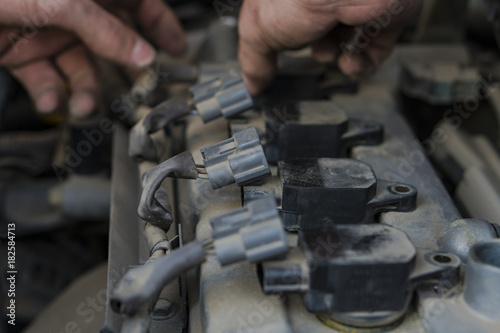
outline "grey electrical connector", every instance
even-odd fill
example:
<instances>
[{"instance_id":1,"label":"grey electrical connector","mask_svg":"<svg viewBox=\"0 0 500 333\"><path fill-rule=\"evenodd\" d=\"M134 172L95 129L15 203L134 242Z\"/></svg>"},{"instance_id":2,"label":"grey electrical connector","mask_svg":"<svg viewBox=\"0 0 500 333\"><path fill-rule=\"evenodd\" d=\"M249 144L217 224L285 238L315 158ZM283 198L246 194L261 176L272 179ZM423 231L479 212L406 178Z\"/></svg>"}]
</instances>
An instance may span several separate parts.
<instances>
[{"instance_id":1,"label":"grey electrical connector","mask_svg":"<svg viewBox=\"0 0 500 333\"><path fill-rule=\"evenodd\" d=\"M215 217L210 220L213 231L212 235L216 256L221 265L225 265L244 260L255 263L281 255L288 253L288 247L283 226L276 207L276 203L272 197L267 197L249 202L246 207L234 210Z\"/></svg>"},{"instance_id":2,"label":"grey electrical connector","mask_svg":"<svg viewBox=\"0 0 500 333\"><path fill-rule=\"evenodd\" d=\"M152 135L165 128L174 121L192 114L199 115L205 123L223 116L227 118L249 109L253 106L253 101L246 87L240 74L240 67L237 62L228 64L202 64L198 72L199 83L192 86L189 90L192 94L193 103L189 103L181 96L171 98L153 108L150 113L136 123L131 132L131 138L129 146L129 155L137 161L147 160L152 161L158 161L164 159L161 149L157 150Z\"/></svg>"},{"instance_id":3,"label":"grey electrical connector","mask_svg":"<svg viewBox=\"0 0 500 333\"><path fill-rule=\"evenodd\" d=\"M193 100L197 110L204 122L208 122L221 116L227 118L253 107L253 100L245 86L244 82L241 76L235 68L230 68L228 71L224 72L213 78L195 85L189 89L193 96Z\"/></svg>"},{"instance_id":4,"label":"grey electrical connector","mask_svg":"<svg viewBox=\"0 0 500 333\"><path fill-rule=\"evenodd\" d=\"M187 151L177 155L167 160L144 173L142 179L143 190L138 210L139 218L163 229L168 230L172 221L171 209L167 199L159 190L164 179L168 177L188 179L195 179L199 178L209 180L213 189L217 189L235 183L242 185L251 183L271 174L265 155L255 128L249 128L236 134L231 138L211 146L201 149L205 168L196 164L191 153Z\"/></svg>"},{"instance_id":5,"label":"grey electrical connector","mask_svg":"<svg viewBox=\"0 0 500 333\"><path fill-rule=\"evenodd\" d=\"M254 127L235 133L233 137L216 144L200 149L209 180L213 189L217 189L235 183L239 185L244 185L255 181L271 174L266 158L256 130Z\"/></svg>"}]
</instances>

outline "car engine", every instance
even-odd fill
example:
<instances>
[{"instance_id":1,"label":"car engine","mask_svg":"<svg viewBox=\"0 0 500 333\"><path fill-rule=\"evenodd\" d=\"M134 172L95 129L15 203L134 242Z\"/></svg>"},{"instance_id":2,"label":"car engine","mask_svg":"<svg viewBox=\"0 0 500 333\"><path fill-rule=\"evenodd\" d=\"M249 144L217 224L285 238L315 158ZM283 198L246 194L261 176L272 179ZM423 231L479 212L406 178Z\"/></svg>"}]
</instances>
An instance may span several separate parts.
<instances>
[{"instance_id":1,"label":"car engine","mask_svg":"<svg viewBox=\"0 0 500 333\"><path fill-rule=\"evenodd\" d=\"M187 31L190 52L179 60L161 54L147 71L130 78L117 66L96 58L102 77L103 103L96 115L83 120L64 115L37 116L25 92L7 72L0 72L0 165L1 249L7 253L16 244L15 265L2 257L2 317L9 319L9 292L14 284L17 326L0 323L0 332L133 332L137 333L182 332L369 332L500 332L500 57L495 38L499 32L496 1L428 1L415 23L406 30L391 56L372 77L359 79L343 75L335 65L316 62L308 48L280 53L277 77L264 93L252 97L245 87L237 60L237 14L242 1L170 1Z\"/></svg>"}]
</instances>

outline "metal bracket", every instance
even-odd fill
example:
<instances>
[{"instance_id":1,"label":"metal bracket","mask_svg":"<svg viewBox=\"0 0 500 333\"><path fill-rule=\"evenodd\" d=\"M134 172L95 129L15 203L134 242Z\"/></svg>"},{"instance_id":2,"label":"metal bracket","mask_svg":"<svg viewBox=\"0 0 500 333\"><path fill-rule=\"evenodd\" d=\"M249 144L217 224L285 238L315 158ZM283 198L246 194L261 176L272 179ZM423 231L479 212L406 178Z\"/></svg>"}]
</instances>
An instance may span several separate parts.
<instances>
[{"instance_id":1,"label":"metal bracket","mask_svg":"<svg viewBox=\"0 0 500 333\"><path fill-rule=\"evenodd\" d=\"M458 281L458 272L460 267L461 261L456 255L449 253L429 250L427 249L418 249L416 259L415 266L409 278L412 284L415 286L422 282L432 279L438 279L442 283L444 282L454 286Z\"/></svg>"},{"instance_id":2,"label":"metal bracket","mask_svg":"<svg viewBox=\"0 0 500 333\"><path fill-rule=\"evenodd\" d=\"M411 185L399 183L395 183L383 180L377 180L377 195L366 205L371 211L372 216L379 213L391 211L408 212L413 211L416 207L417 193L417 189Z\"/></svg>"},{"instance_id":3,"label":"metal bracket","mask_svg":"<svg viewBox=\"0 0 500 333\"><path fill-rule=\"evenodd\" d=\"M360 119L349 118L348 127L347 132L344 133L341 138L341 144L343 151L340 156L347 156L349 149L355 146L362 145L376 145L380 144L383 140L384 130L383 132L383 127L380 123L373 121L367 121Z\"/></svg>"}]
</instances>

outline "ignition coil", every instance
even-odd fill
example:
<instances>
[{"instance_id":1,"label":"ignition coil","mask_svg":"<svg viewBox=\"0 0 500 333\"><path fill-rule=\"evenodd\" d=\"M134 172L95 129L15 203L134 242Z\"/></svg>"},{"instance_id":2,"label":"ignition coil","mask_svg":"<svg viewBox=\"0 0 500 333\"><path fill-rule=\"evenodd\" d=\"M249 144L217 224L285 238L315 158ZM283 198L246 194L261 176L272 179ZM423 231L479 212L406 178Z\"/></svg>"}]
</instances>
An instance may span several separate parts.
<instances>
[{"instance_id":1,"label":"ignition coil","mask_svg":"<svg viewBox=\"0 0 500 333\"><path fill-rule=\"evenodd\" d=\"M262 135L265 140L264 150L269 163L275 164L279 161L297 158L347 157L350 148L360 145L379 145L383 140L383 126L377 122L348 117L344 109L334 102L317 100L319 101L309 101L289 102L263 106L264 118L260 124ZM230 121L231 129L234 133L247 127L251 120L243 118Z\"/></svg>"},{"instance_id":2,"label":"ignition coil","mask_svg":"<svg viewBox=\"0 0 500 333\"><path fill-rule=\"evenodd\" d=\"M289 230L308 229L326 225L339 224L351 224L370 223L374 221L374 216L379 213L389 211L409 212L415 209L416 205L417 189L410 185L385 181L377 179L371 166L363 162L352 159L330 158L321 158L317 159L296 159L278 162L278 176L265 179L263 184L244 186L244 200L250 200L261 196L272 195L281 203L281 211L285 227Z\"/></svg>"},{"instance_id":3,"label":"ignition coil","mask_svg":"<svg viewBox=\"0 0 500 333\"><path fill-rule=\"evenodd\" d=\"M264 262L260 268L260 277L263 291L268 294L283 294L298 293L303 295L303 301L308 311L319 314L320 319L329 324L340 324L358 327L373 327L390 325L402 318L407 309L416 286L433 279L444 281L450 286L457 283L460 264L460 259L452 254L421 249L417 250L404 232L388 225L379 224L369 225L339 225L299 231L299 246L293 249L294 253L289 259Z\"/></svg>"}]
</instances>

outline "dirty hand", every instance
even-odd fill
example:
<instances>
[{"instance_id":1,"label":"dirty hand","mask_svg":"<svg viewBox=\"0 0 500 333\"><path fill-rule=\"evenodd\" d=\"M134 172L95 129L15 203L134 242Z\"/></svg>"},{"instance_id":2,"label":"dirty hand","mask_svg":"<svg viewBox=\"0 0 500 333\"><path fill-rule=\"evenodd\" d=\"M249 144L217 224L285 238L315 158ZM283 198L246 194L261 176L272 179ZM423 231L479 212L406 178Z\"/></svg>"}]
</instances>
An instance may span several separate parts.
<instances>
[{"instance_id":1,"label":"dirty hand","mask_svg":"<svg viewBox=\"0 0 500 333\"><path fill-rule=\"evenodd\" d=\"M40 112L49 113L65 106L69 101L69 108L73 115L82 116L89 115L95 108L98 96L98 83L95 71L87 52L91 51L98 55L121 64L142 67L151 63L155 55L154 49L132 29L111 13L128 13L157 44L171 54L181 54L185 48L185 40L181 26L170 9L160 0L71 0L0 0L0 65L8 68L13 74L25 86Z\"/></svg>"},{"instance_id":2,"label":"dirty hand","mask_svg":"<svg viewBox=\"0 0 500 333\"><path fill-rule=\"evenodd\" d=\"M419 10L422 0L254 0L245 0L240 14L239 29L240 38L239 51L239 58L247 87L252 95L263 90L272 79L276 70L276 51L298 48L311 44L314 56L319 60L325 62L336 60L340 69L346 74L360 76L372 73L388 55L409 18Z\"/></svg>"}]
</instances>

